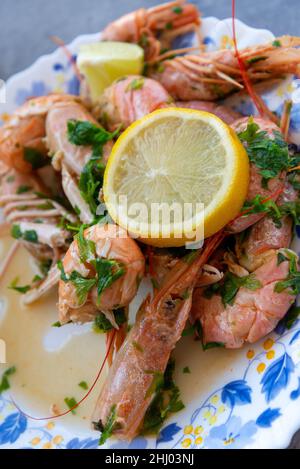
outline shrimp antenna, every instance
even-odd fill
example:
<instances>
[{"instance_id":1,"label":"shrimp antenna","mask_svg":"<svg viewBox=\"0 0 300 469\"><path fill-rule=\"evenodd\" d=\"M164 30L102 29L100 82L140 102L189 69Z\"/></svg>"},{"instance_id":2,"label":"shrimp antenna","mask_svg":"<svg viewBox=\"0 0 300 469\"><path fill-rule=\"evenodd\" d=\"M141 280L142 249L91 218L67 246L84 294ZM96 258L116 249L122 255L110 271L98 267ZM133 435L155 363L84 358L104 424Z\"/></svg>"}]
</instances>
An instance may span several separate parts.
<instances>
[{"instance_id":1,"label":"shrimp antenna","mask_svg":"<svg viewBox=\"0 0 300 469\"><path fill-rule=\"evenodd\" d=\"M237 44L236 28L235 23L236 18L235 17L235 0L232 0L232 31L234 47L235 52L236 56L240 69L242 78L246 89L248 93L256 107L261 117L267 116L270 120L278 125L278 119L268 108L261 97L256 93L253 87L249 77L243 60L240 55Z\"/></svg>"},{"instance_id":2,"label":"shrimp antenna","mask_svg":"<svg viewBox=\"0 0 300 469\"><path fill-rule=\"evenodd\" d=\"M77 66L76 61L65 43L62 39L55 35L51 35L50 37L51 41L55 43L58 47L62 48L62 49L66 56L69 62L73 68L75 74L79 81L80 82L82 82L82 76Z\"/></svg>"},{"instance_id":3,"label":"shrimp antenna","mask_svg":"<svg viewBox=\"0 0 300 469\"><path fill-rule=\"evenodd\" d=\"M83 401L85 401L90 394L93 390L97 383L100 377L110 353L111 348L114 342L115 335L117 330L114 330L109 343L104 359L102 363L99 371L91 387L81 400L68 410L59 414L53 416L43 417L35 417L25 413L15 401L10 394L10 398L12 402L19 412L29 419L37 421L47 420L51 420L62 417L70 413L75 409L81 405Z\"/></svg>"}]
</instances>

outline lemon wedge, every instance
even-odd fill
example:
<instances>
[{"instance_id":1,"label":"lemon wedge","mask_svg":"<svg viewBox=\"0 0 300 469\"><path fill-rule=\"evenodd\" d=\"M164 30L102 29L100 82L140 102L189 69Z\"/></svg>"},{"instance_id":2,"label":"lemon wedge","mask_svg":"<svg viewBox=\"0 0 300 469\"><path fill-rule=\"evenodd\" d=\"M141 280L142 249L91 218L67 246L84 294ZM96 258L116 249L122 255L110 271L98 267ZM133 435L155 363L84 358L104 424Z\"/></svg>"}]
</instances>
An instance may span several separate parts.
<instances>
[{"instance_id":1,"label":"lemon wedge","mask_svg":"<svg viewBox=\"0 0 300 469\"><path fill-rule=\"evenodd\" d=\"M113 83L117 79L127 75L138 75L142 73L144 61L144 52L142 48L137 45L133 44L118 42L99 42L97 43L81 45L77 59L77 64L80 71L85 77L89 86L92 100L96 101L103 92L105 88Z\"/></svg>"},{"instance_id":2,"label":"lemon wedge","mask_svg":"<svg viewBox=\"0 0 300 469\"><path fill-rule=\"evenodd\" d=\"M103 189L105 202L109 213L114 221L147 244L162 247L180 246L199 241L199 235L206 238L214 234L237 216L246 197L249 181L249 162L246 152L235 134L224 122L214 115L207 112L177 108L166 108L152 113L133 123L119 138L114 146L105 171ZM169 216L167 210L168 206L170 210Z\"/></svg>"}]
</instances>

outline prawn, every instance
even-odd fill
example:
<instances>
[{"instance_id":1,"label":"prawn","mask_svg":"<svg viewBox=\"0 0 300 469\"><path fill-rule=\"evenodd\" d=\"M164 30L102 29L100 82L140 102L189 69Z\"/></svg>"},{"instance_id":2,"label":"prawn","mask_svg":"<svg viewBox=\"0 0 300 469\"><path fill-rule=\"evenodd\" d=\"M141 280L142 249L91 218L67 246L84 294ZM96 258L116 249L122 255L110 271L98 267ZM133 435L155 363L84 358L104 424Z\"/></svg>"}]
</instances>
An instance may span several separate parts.
<instances>
[{"instance_id":1,"label":"prawn","mask_svg":"<svg viewBox=\"0 0 300 469\"><path fill-rule=\"evenodd\" d=\"M171 270L168 278L157 292L152 300L148 297L141 306L134 325L118 353L111 368L98 400L92 419L95 429L102 430L106 425L112 410L115 409L115 416L112 434L121 439L131 440L138 432L142 424L147 409L153 397L152 391L150 392L153 375L164 372L173 349L180 338L190 312L193 288L201 268L222 238L223 234L219 233L206 242L205 247L192 255L192 259L186 258L179 260Z\"/></svg>"},{"instance_id":2,"label":"prawn","mask_svg":"<svg viewBox=\"0 0 300 469\"><path fill-rule=\"evenodd\" d=\"M55 105L60 102L74 102L79 101L77 97L65 94L52 94L52 95L35 98L29 100L14 112L4 126L0 128L0 158L6 165L23 173L31 173L33 169L32 159L28 158L28 150L33 151L35 156L47 156L48 150L45 141L46 134L45 125L46 116L49 110Z\"/></svg>"},{"instance_id":3,"label":"prawn","mask_svg":"<svg viewBox=\"0 0 300 469\"><path fill-rule=\"evenodd\" d=\"M105 90L98 103L95 109L95 113L110 130L114 130L120 126L124 129L137 120L157 109L168 106L173 100L160 83L154 80L140 76L130 76L118 80Z\"/></svg>"},{"instance_id":4,"label":"prawn","mask_svg":"<svg viewBox=\"0 0 300 469\"><path fill-rule=\"evenodd\" d=\"M196 6L189 3L185 3L185 0L178 0L147 9L141 9L125 15L107 26L100 36L102 40L126 42L135 43L144 48L146 60L155 60L160 54L162 49L170 49L175 38L190 32L195 32L199 44L201 43L200 30L200 14Z\"/></svg>"},{"instance_id":5,"label":"prawn","mask_svg":"<svg viewBox=\"0 0 300 469\"><path fill-rule=\"evenodd\" d=\"M217 51L201 53L200 55L184 55L162 61L159 67L156 65L149 69L149 76L159 81L175 100L187 101L194 100L214 101L225 97L235 91L243 88L243 76L234 50L223 49ZM300 51L298 47L300 43L300 37L284 36L277 39L270 44L249 47L239 51L240 57L244 64L249 78L253 83L265 81L288 74L299 74Z\"/></svg>"},{"instance_id":6,"label":"prawn","mask_svg":"<svg viewBox=\"0 0 300 469\"><path fill-rule=\"evenodd\" d=\"M105 225L96 224L85 230L80 241L78 237L73 241L64 258L62 264L63 274L59 283L59 298L58 307L60 324L64 324L70 321L78 323L84 323L94 320L98 314L103 313L114 328L118 330L115 336L115 348L118 349L125 337L125 324L119 328L114 315L114 311L127 307L136 294L140 282L144 275L145 261L142 253L136 242L127 235L126 231L116 225L109 224ZM83 245L90 246L91 250L87 256L83 257ZM86 291L82 294L80 286L87 285Z\"/></svg>"},{"instance_id":7,"label":"prawn","mask_svg":"<svg viewBox=\"0 0 300 469\"><path fill-rule=\"evenodd\" d=\"M291 241L292 223L290 217L286 216L282 220L279 228L270 217L266 217L258 222L250 229L250 233L245 242L241 243L237 240L236 252L239 263L235 263L231 256L223 256L230 272L238 277L250 278L249 273L255 284L249 287L245 284L239 288L234 299L224 304L221 295L215 294L208 296L203 288L195 289L191 313L192 323L200 320L203 333L203 340L205 344L212 342L221 343L227 348L239 348L246 342L254 343L272 331L284 316L295 300L296 294L288 288L276 290L277 284L287 279L290 272L290 257L297 258L296 254L288 249ZM288 185L283 199L294 200L295 195ZM278 262L279 256L282 256L283 262Z\"/></svg>"},{"instance_id":8,"label":"prawn","mask_svg":"<svg viewBox=\"0 0 300 469\"><path fill-rule=\"evenodd\" d=\"M268 180L267 188L263 184L263 178L258 167L254 163L250 162L250 179L246 201L251 202L258 194L264 200L272 200L275 202L284 189L285 181L285 172L283 171L276 177ZM265 212L247 214L247 210L243 213L227 225L226 230L231 233L236 233L241 232L260 220L265 216ZM257 117L252 118L252 122L258 126L259 130L266 132L267 138L274 139L275 135L274 132L278 132L281 135L280 129L272 122L267 119ZM243 117L232 123L231 127L236 133L240 133L246 129L249 122L249 117ZM245 143L245 147L247 150L247 146Z\"/></svg>"},{"instance_id":9,"label":"prawn","mask_svg":"<svg viewBox=\"0 0 300 469\"><path fill-rule=\"evenodd\" d=\"M12 168L8 168L2 163L0 182L0 204L3 208L3 216L6 222L11 228L11 233L35 259L39 266L52 265L45 279L35 283L34 287L24 296L24 303L28 304L38 299L59 281L53 277L56 261L61 258L68 247L71 234L67 229L63 229L58 226L62 219L73 223L77 223L77 217L65 209L62 205L52 198L42 181L36 174L27 174L21 173Z\"/></svg>"},{"instance_id":10,"label":"prawn","mask_svg":"<svg viewBox=\"0 0 300 469\"><path fill-rule=\"evenodd\" d=\"M78 186L78 182L86 164L90 161L93 151L91 145L76 145L70 142L68 138L68 122L73 121L87 122L100 129L101 127L93 116L78 102L62 103L53 106L49 111L46 120L46 126L47 144L50 154L52 154L52 164L55 170L61 172L63 189L69 201L75 210L79 212L79 217L82 222L88 224L93 221L94 216L89 205L84 199ZM103 148L103 156L101 160L105 165L107 161L113 145L112 141L108 141Z\"/></svg>"}]
</instances>

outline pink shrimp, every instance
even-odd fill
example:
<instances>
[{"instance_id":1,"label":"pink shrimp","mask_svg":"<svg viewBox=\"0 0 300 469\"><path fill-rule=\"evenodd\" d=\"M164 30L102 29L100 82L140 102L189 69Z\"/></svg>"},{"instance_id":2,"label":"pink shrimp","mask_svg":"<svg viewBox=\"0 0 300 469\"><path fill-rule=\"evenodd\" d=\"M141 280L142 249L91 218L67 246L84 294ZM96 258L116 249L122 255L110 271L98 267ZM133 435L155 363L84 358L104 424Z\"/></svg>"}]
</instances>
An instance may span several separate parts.
<instances>
[{"instance_id":1,"label":"pink shrimp","mask_svg":"<svg viewBox=\"0 0 300 469\"><path fill-rule=\"evenodd\" d=\"M64 258L63 263L64 270L67 276L72 274L74 271L81 275L85 279L95 277L95 265L92 263L97 259L102 259L111 260L111 270L119 270L121 275L111 285L104 289L99 298L97 288L95 285L90 290L84 301L78 296L75 284L70 281L65 281L61 280L59 284L59 301L58 306L60 323L65 323L70 321L83 323L94 319L96 315L100 312L108 313L119 307L124 307L128 305L135 295L137 290L138 285L144 274L145 260L136 242L128 236L124 230L117 226L108 224L110 225L93 225L84 232L84 238L89 241L94 243L95 247L95 255L90 259L83 261L80 252L80 247L76 238L72 243ZM108 272L112 275L116 272Z\"/></svg>"},{"instance_id":2,"label":"pink shrimp","mask_svg":"<svg viewBox=\"0 0 300 469\"><path fill-rule=\"evenodd\" d=\"M73 241L63 260L64 275L59 283L59 300L58 307L60 323L64 324L70 321L80 323L84 323L94 320L100 313L104 314L112 326L112 331L107 332L107 342L110 343L112 334L116 328L118 333L114 334L114 348L112 348L108 358L108 364L112 363L113 353L119 349L126 336L126 323L119 326L116 321L114 314L116 310L127 307L136 294L139 283L144 274L145 263L144 258L136 242L128 236L124 230L115 225L94 225L83 232L84 241L91 244L95 247L84 260L82 257L81 248L77 239ZM81 278L83 282L91 282L90 286L82 297L76 284L72 279L72 275ZM97 262L103 266L102 270L97 270Z\"/></svg>"},{"instance_id":3,"label":"pink shrimp","mask_svg":"<svg viewBox=\"0 0 300 469\"><path fill-rule=\"evenodd\" d=\"M79 100L76 96L57 94L35 98L28 100L25 104L15 111L6 124L0 128L0 159L8 166L14 168L18 171L24 173L28 173L32 172L33 168L30 160L26 159L26 149L33 150L46 157L48 150L44 140L46 135L45 126L45 119L47 114L51 107L60 102L75 102Z\"/></svg>"},{"instance_id":4,"label":"pink shrimp","mask_svg":"<svg viewBox=\"0 0 300 469\"><path fill-rule=\"evenodd\" d=\"M250 169L250 179L247 196L246 200L249 202L253 200L255 196L259 195L264 199L262 200L268 199L276 201L284 188L285 180L285 173L283 172L277 177L269 180L267 187L263 187L263 178L259 170L255 164L251 162ZM235 233L243 231L264 217L264 212L259 213L249 214L245 211L244 215L238 217L227 225L227 230L232 233ZM270 139L274 138L274 131L280 132L280 129L275 124L268 120L257 117L254 117L253 122L258 125L260 131L266 131ZM237 133L241 132L245 130L249 121L249 117L244 117L234 122L231 126Z\"/></svg>"},{"instance_id":5,"label":"pink shrimp","mask_svg":"<svg viewBox=\"0 0 300 469\"><path fill-rule=\"evenodd\" d=\"M158 57L162 49L170 47L174 38L188 32L193 31L197 34L199 43L201 42L199 29L200 25L200 14L196 6L185 2L185 0L178 0L147 9L140 9L121 17L107 26L101 35L102 40L116 41L136 43L144 47L146 60L152 60Z\"/></svg>"},{"instance_id":6,"label":"pink shrimp","mask_svg":"<svg viewBox=\"0 0 300 469\"><path fill-rule=\"evenodd\" d=\"M94 216L89 206L82 196L78 186L78 180L85 166L91 158L93 149L90 145L75 145L69 141L67 131L68 122L72 120L75 121L87 122L100 129L101 127L95 119L80 103L75 102L59 103L49 110L46 120L46 126L47 144L50 154L53 154L52 163L53 167L62 174L62 186L67 197L74 209L80 212L79 217L83 223L92 223ZM105 164L111 151L113 142L109 141L104 145L102 162Z\"/></svg>"},{"instance_id":7,"label":"pink shrimp","mask_svg":"<svg viewBox=\"0 0 300 469\"><path fill-rule=\"evenodd\" d=\"M167 106L172 100L164 88L157 81L139 76L131 76L117 81L105 90L101 98L97 107L96 112L107 125L110 130L114 130L121 125L125 128L138 119L150 113L159 108Z\"/></svg>"},{"instance_id":8,"label":"pink shrimp","mask_svg":"<svg viewBox=\"0 0 300 469\"><path fill-rule=\"evenodd\" d=\"M202 287L194 290L193 303L191 314L192 322L200 320L202 326L204 343L215 342L223 343L226 348L239 348L246 342L255 342L273 330L286 313L295 299L295 294L288 288L281 291L276 291L276 285L287 278L290 272L290 256L297 257L292 251L287 250L291 241L292 220L286 215L281 221L281 227L277 226L269 217L264 218L252 227L249 235L243 243L237 242L237 256L240 264L235 264L231 261L227 262L230 272L239 277L246 277L251 271L253 280L258 282L254 290L244 286L240 287L233 301L224 305L220 294L215 294L208 298ZM295 194L287 185L284 200L294 200ZM278 262L279 253L283 254L283 262Z\"/></svg>"},{"instance_id":9,"label":"pink shrimp","mask_svg":"<svg viewBox=\"0 0 300 469\"><path fill-rule=\"evenodd\" d=\"M113 408L115 408L115 424L112 432L117 438L130 440L136 435L143 421L147 409L153 397L152 393L148 392L155 373L164 373L171 353L181 335L188 317L191 306L192 293L199 271L211 253L222 238L222 234L220 233L208 241L202 252L196 254L193 262L188 262L183 259L176 263L167 280L155 295L152 300L146 299L139 310L136 322L118 353L114 361L106 382L103 387L92 418L95 428L101 430L105 426Z\"/></svg>"},{"instance_id":10,"label":"pink shrimp","mask_svg":"<svg viewBox=\"0 0 300 469\"><path fill-rule=\"evenodd\" d=\"M175 100L189 101L194 100L214 101L223 98L234 91L244 88L241 70L234 50L223 49L218 51L202 53L198 55L186 55L163 61L159 67L155 67L149 72L149 76L159 81ZM249 47L238 52L245 65L249 79L253 82L265 81L291 73L298 74L299 70L300 52L298 48L300 41L298 37L284 36L277 39L270 44Z\"/></svg>"}]
</instances>

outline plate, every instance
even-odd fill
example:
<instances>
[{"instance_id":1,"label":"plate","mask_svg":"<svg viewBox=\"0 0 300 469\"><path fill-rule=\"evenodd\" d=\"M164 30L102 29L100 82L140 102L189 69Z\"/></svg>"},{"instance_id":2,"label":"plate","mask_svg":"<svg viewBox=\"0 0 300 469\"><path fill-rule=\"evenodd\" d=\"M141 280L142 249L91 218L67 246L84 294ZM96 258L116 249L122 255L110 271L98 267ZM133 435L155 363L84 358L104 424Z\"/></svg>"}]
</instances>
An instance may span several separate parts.
<instances>
[{"instance_id":1,"label":"plate","mask_svg":"<svg viewBox=\"0 0 300 469\"><path fill-rule=\"evenodd\" d=\"M172 416L165 424L156 438L139 437L130 443L111 440L107 447L120 449L163 448L221 448L225 449L242 448L282 448L287 447L294 433L300 426L299 402L300 398L300 323L298 319L290 330L281 322L273 333L251 347L247 346L238 351L213 349L202 353L198 342L194 342L189 338L183 338L177 346L175 354L177 366L176 379L186 406L184 410ZM38 421L30 420L20 413L11 401L9 393L0 395L0 448L27 448L92 449L98 447L98 434L92 431L78 433L62 420ZM78 93L79 83L63 51L59 49L50 55L41 57L31 67L9 79L6 85L6 104L0 104L0 119L4 122L8 114L30 97L44 95L50 92ZM269 108L280 113L285 99L292 99L294 103L291 118L291 133L294 141L300 144L300 83L294 76L275 84L262 92ZM213 50L221 47L232 48L231 19L221 20L211 17L203 20L204 41L208 50ZM269 41L274 37L270 31L251 28L237 20L237 34L239 48ZM256 111L248 97L239 94L227 99L226 103L246 116ZM99 34L79 36L68 47L75 57L80 44L99 40ZM294 247L299 252L300 242L297 236ZM182 371L188 365L192 373L186 375ZM94 394L90 399L97 399Z\"/></svg>"}]
</instances>

